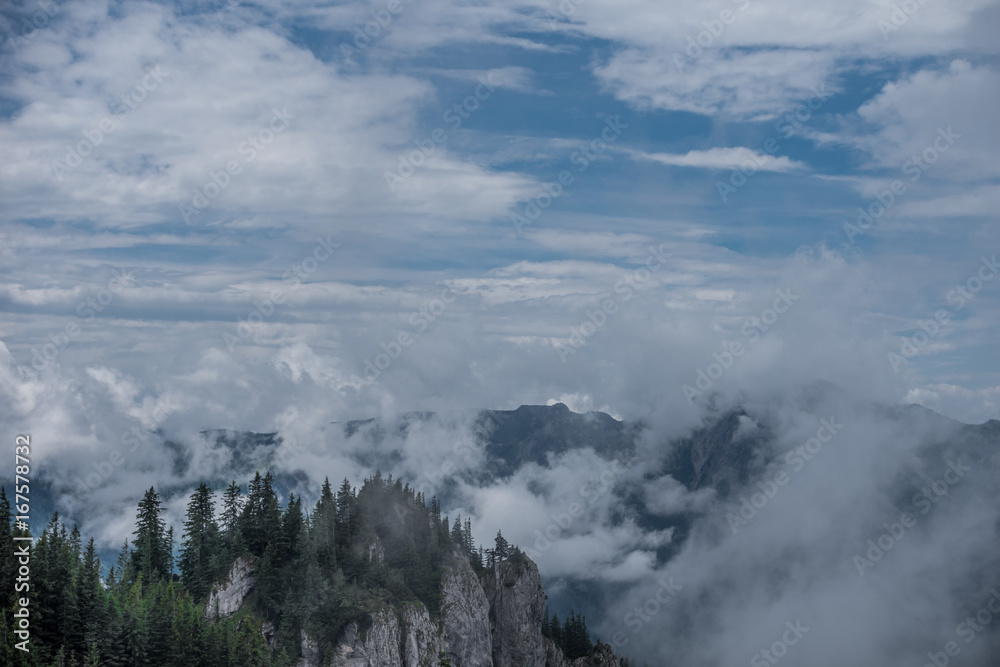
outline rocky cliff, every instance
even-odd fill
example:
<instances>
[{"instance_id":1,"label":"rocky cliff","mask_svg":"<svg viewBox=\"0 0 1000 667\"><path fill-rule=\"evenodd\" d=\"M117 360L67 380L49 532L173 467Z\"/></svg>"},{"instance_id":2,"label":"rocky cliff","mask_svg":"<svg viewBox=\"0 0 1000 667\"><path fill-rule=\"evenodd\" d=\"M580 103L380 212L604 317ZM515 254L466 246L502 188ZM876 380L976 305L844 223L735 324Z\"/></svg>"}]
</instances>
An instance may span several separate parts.
<instances>
[{"instance_id":1,"label":"rocky cliff","mask_svg":"<svg viewBox=\"0 0 1000 667\"><path fill-rule=\"evenodd\" d=\"M228 618L238 611L243 602L254 588L253 567L253 561L248 557L241 557L234 564L227 579L220 584L213 587L206 605L206 612L210 617L219 618Z\"/></svg>"},{"instance_id":2,"label":"rocky cliff","mask_svg":"<svg viewBox=\"0 0 1000 667\"><path fill-rule=\"evenodd\" d=\"M546 650L541 633L542 620L545 608L545 596L536 565L525 556L519 556L516 560L502 561L480 579L489 603L489 616L490 632L493 639L492 664L498 666L545 665Z\"/></svg>"},{"instance_id":3,"label":"rocky cliff","mask_svg":"<svg viewBox=\"0 0 1000 667\"><path fill-rule=\"evenodd\" d=\"M419 601L373 611L371 625L363 630L352 622L337 639L332 655L321 656L319 639L302 630L301 657L296 667L436 667L449 664L453 667L613 667L620 663L608 645L599 643L591 655L573 661L567 660L555 645L540 633L546 599L537 566L523 554L502 562L478 578L468 561L456 555L441 585L442 600L440 616L434 619ZM238 610L254 587L252 560L242 558L234 566L227 580L213 589L206 610L209 615L230 616Z\"/></svg>"}]
</instances>

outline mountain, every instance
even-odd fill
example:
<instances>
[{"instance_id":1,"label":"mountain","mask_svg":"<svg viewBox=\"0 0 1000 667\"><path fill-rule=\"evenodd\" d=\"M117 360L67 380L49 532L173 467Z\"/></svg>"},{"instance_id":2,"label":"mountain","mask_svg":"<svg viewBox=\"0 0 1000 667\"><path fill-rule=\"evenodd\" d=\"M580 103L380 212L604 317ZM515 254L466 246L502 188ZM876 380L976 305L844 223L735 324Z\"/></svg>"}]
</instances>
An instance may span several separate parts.
<instances>
[{"instance_id":1,"label":"mountain","mask_svg":"<svg viewBox=\"0 0 1000 667\"><path fill-rule=\"evenodd\" d=\"M559 663L542 632L546 605L564 620L571 609L591 620L606 640L627 633L634 604L649 599L642 587L612 570L639 554L650 572L712 564L715 552L762 558L761 575L778 598L789 568L811 568L816 581L842 569L865 579L940 568L938 563L869 570L850 559L871 563L880 552L868 545L889 542L879 531L894 530L902 511L919 518L910 543L943 544L940 557L957 570L942 581L948 595L962 599L988 587L999 567L1000 522L995 513L1000 494L1000 420L964 425L920 406L868 404L829 386L815 385L784 401L755 400L706 410L702 422L691 429L654 429L644 422L621 421L601 412L575 413L562 404L446 415L420 412L336 423L324 454L388 476L412 475L437 438L472 437L478 454L433 485L433 491L388 505L374 535L357 536L340 567L351 595L341 599L322 623L277 624L265 643L310 664L367 664L350 660L400 659L399 664L421 664L443 651L453 665L476 664L472 656L538 665ZM421 504L434 515L461 508L495 490L547 502L547 479L585 479L617 461L631 468L607 485L595 506L605 509L557 533L564 553L586 565L573 568L557 564L526 529L519 538L526 553L511 561L477 566L464 537L451 541L457 549L416 539L412 543L394 537L416 529ZM282 449L282 434L216 430L203 432L198 444L172 438L163 449L173 457L175 477L160 490L173 505L193 491L189 479L198 469L196 450L207 447L226 466L205 470L210 485L220 491L228 479L267 469ZM636 655L661 664L678 665L699 652L693 619L715 611L716 587L755 587L754 574L734 584L724 569L686 583L691 596L671 603L675 611L657 618L659 645L643 632L647 646L613 644L618 655ZM235 619L259 613L261 591L273 597L276 589L262 577L264 551L258 551L213 573L214 600ZM303 494L315 500L315 471L285 465L270 476L271 488L283 502ZM586 564L589 553L567 551L568 544L591 544L611 552L601 570ZM786 491L771 495L780 474L792 477ZM377 573L349 577L349 568L371 566ZM45 487L35 484L35 505L45 507ZM546 505L542 519L565 511L565 505ZM513 653L498 658L494 651L509 645ZM959 545L963 529L976 543ZM771 557L780 543L782 558Z\"/></svg>"},{"instance_id":2,"label":"mountain","mask_svg":"<svg viewBox=\"0 0 1000 667\"><path fill-rule=\"evenodd\" d=\"M248 485L245 498L237 485L228 486L218 516L211 489L203 483L191 494L177 554L173 529L165 526L161 498L151 486L138 505L133 543L126 543L105 577L92 539L84 550L78 529L69 533L55 515L33 545L30 589L15 597L12 561L2 560L4 616L17 612L30 598L29 640L31 651L20 652L8 623L0 631L0 657L9 665L160 664L168 667L250 665L285 667L472 667L530 665L541 667L625 667L606 644L592 645L584 620L567 622L565 634L547 634L546 599L536 564L498 533L492 549L476 548L469 521L451 526L435 500L429 504L403 481L377 473L356 490L345 480L336 494L327 480L313 511L303 511L301 499L291 495L282 509L270 475L256 474ZM0 528L0 548L11 554L27 533L12 522L11 507L5 496L0 499L0 511L7 515Z\"/></svg>"},{"instance_id":3,"label":"mountain","mask_svg":"<svg viewBox=\"0 0 1000 667\"><path fill-rule=\"evenodd\" d=\"M441 584L441 613L433 617L420 602L385 606L373 611L366 623L350 622L337 640L324 652L319 649L325 638L315 636L303 630L301 634L301 657L296 667L416 667L446 665L457 667L490 667L532 665L540 667L617 667L623 664L608 645L599 643L588 656L569 660L552 640L542 634L542 620L546 599L536 565L525 556L502 561L478 575L469 563L456 552L452 556ZM248 604L255 590L255 570L252 561L242 560L235 564L228 577L213 590L207 605L208 614L226 618L236 614ZM270 646L274 647L273 628L265 625L264 634ZM372 552L377 562L384 562L385 554L373 547Z\"/></svg>"}]
</instances>

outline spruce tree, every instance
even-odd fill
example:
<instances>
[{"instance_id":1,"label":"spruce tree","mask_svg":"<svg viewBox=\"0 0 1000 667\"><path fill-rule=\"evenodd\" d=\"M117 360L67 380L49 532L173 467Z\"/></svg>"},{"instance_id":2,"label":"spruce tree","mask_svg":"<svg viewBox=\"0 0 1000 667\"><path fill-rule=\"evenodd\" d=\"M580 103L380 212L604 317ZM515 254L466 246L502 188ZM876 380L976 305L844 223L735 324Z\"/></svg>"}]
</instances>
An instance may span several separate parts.
<instances>
[{"instance_id":1,"label":"spruce tree","mask_svg":"<svg viewBox=\"0 0 1000 667\"><path fill-rule=\"evenodd\" d=\"M565 653L565 647L563 637L562 627L557 613L554 612L550 623L550 632L554 643L558 647Z\"/></svg>"},{"instance_id":2,"label":"spruce tree","mask_svg":"<svg viewBox=\"0 0 1000 667\"><path fill-rule=\"evenodd\" d=\"M222 523L222 536L226 542L230 544L235 541L238 530L240 517L243 503L242 502L241 487L233 480L229 486L225 489L223 500L223 510L221 519Z\"/></svg>"},{"instance_id":3,"label":"spruce tree","mask_svg":"<svg viewBox=\"0 0 1000 667\"><path fill-rule=\"evenodd\" d=\"M507 558L510 554L510 544L502 535L501 531L498 530L498 532L495 538L495 549L493 550L495 557L497 563Z\"/></svg>"},{"instance_id":4,"label":"spruce tree","mask_svg":"<svg viewBox=\"0 0 1000 667\"><path fill-rule=\"evenodd\" d=\"M192 495L187 506L187 514L184 526L184 539L179 565L182 583L196 601L200 601L209 593L213 582L219 574L217 570L220 542L219 529L214 517L213 491L203 482Z\"/></svg>"},{"instance_id":5,"label":"spruce tree","mask_svg":"<svg viewBox=\"0 0 1000 667\"><path fill-rule=\"evenodd\" d=\"M331 571L336 567L335 544L335 526L337 518L337 506L328 477L324 482L312 519L311 538L315 552L318 565Z\"/></svg>"},{"instance_id":6,"label":"spruce tree","mask_svg":"<svg viewBox=\"0 0 1000 667\"><path fill-rule=\"evenodd\" d=\"M144 581L151 584L168 577L170 561L172 557L169 551L168 539L161 513L161 501L153 486L145 493L138 506L132 563L136 574L141 574Z\"/></svg>"},{"instance_id":7,"label":"spruce tree","mask_svg":"<svg viewBox=\"0 0 1000 667\"><path fill-rule=\"evenodd\" d=\"M263 479L258 471L248 486L248 494L240 515L239 527L239 539L249 552L255 556L262 556L266 545L267 538L264 524L265 494Z\"/></svg>"},{"instance_id":8,"label":"spruce tree","mask_svg":"<svg viewBox=\"0 0 1000 667\"><path fill-rule=\"evenodd\" d=\"M93 645L99 640L107 610L105 591L101 583L101 566L100 559L97 554L93 538L90 538L83 556L76 585L76 596L78 601L80 613L83 619L83 641L85 646Z\"/></svg>"},{"instance_id":9,"label":"spruce tree","mask_svg":"<svg viewBox=\"0 0 1000 667\"><path fill-rule=\"evenodd\" d=\"M342 562L346 559L360 523L356 510L357 501L349 481L345 478L336 496L336 507L335 538L337 546L337 558Z\"/></svg>"}]
</instances>

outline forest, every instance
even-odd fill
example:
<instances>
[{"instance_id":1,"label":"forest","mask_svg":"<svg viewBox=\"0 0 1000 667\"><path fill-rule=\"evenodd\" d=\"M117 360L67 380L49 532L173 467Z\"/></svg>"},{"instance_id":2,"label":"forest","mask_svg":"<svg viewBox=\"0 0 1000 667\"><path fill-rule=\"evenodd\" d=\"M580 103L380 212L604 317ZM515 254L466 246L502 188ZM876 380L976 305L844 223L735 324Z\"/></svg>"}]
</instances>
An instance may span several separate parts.
<instances>
[{"instance_id":1,"label":"forest","mask_svg":"<svg viewBox=\"0 0 1000 667\"><path fill-rule=\"evenodd\" d=\"M104 568L92 538L85 543L76 524L69 531L56 513L32 545L30 565L30 653L17 649L13 629L17 560L5 557L14 552L15 538L30 535L14 524L5 490L0 490L0 545L0 593L4 602L0 664L13 666L210 667L285 667L299 660L302 628L320 641L320 652L329 653L342 630L353 621L363 631L371 622L371 611L406 601L421 601L435 618L440 612L441 576L455 557L465 557L480 576L499 561L527 559L498 532L492 549L474 545L471 520L442 516L438 499L427 500L407 484L377 472L356 489L345 479L335 492L327 479L314 507L303 509L302 499L291 493L282 508L271 474L255 475L244 488L233 480L218 497L204 482L191 494L180 536L164 521L163 502L155 488L148 489L138 503L132 540L125 540L114 563ZM239 612L226 619L208 606L213 585L223 581L239 558L253 559L255 588ZM592 644L584 619L571 611L563 624L546 610L542 631L571 659L589 654ZM265 638L263 628L273 639L273 648Z\"/></svg>"}]
</instances>

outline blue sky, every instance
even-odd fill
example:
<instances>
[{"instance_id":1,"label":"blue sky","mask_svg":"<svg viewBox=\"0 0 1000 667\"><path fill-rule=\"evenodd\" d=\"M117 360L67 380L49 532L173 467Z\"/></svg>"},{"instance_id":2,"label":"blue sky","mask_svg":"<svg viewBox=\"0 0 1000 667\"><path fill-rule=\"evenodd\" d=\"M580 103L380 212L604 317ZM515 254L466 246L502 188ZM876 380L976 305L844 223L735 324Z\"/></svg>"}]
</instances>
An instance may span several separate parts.
<instances>
[{"instance_id":1,"label":"blue sky","mask_svg":"<svg viewBox=\"0 0 1000 667\"><path fill-rule=\"evenodd\" d=\"M916 402L968 423L1000 417L1000 359L996 346L1000 290L989 261L1000 249L995 217L1000 203L997 2L911 3L896 17L892 1L858 0L805 10L789 0L722 2L467 2L428 0L366 2L171 3L30 1L4 5L0 65L0 386L3 421L54 444L44 455L52 467L86 466L131 427L182 434L221 426L308 436L332 420L419 409L506 408L562 400L576 410L602 409L618 416L683 425L698 423L711 394L733 402L829 379L866 401ZM844 226L894 189L899 191L870 227L850 238ZM696 384L738 341L745 350L703 389ZM545 204L520 232L511 220L533 201ZM127 497L156 474L136 461ZM353 35L366 27L378 36L361 50ZM772 310L781 290L796 295L786 311ZM403 159L414 171L388 187ZM574 180L549 198L563 171ZM670 257L648 269L652 248ZM907 163L923 154L926 169Z\"/></svg>"}]
</instances>

